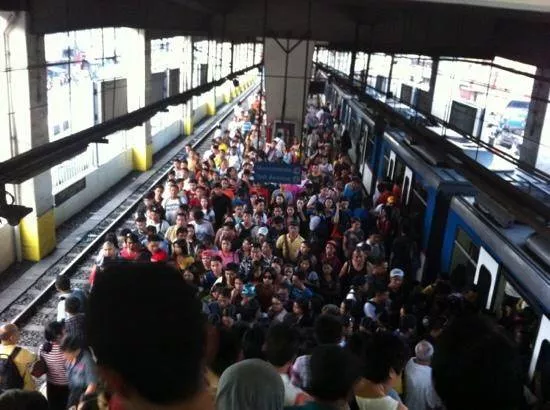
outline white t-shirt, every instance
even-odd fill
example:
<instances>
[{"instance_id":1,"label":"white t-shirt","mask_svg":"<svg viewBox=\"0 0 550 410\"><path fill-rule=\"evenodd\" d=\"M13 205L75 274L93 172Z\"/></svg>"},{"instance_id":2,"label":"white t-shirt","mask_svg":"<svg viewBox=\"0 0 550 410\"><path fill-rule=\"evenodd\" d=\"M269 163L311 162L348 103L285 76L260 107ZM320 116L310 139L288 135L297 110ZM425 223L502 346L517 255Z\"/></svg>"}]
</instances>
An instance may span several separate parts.
<instances>
[{"instance_id":1,"label":"white t-shirt","mask_svg":"<svg viewBox=\"0 0 550 410\"><path fill-rule=\"evenodd\" d=\"M386 396L378 398L367 398L355 396L356 400L359 410L395 410L399 407L399 402L389 396Z\"/></svg>"},{"instance_id":2,"label":"white t-shirt","mask_svg":"<svg viewBox=\"0 0 550 410\"><path fill-rule=\"evenodd\" d=\"M427 408L433 408L441 406L441 402L433 387L432 378L432 370L430 366L419 364L415 362L415 358L411 358L408 362L404 370L405 378L405 404L409 410L423 410Z\"/></svg>"},{"instance_id":3,"label":"white t-shirt","mask_svg":"<svg viewBox=\"0 0 550 410\"><path fill-rule=\"evenodd\" d=\"M283 381L285 397L284 398L284 407L290 406L294 406L300 404L297 400L300 395L305 395L304 391L298 387L294 386L291 382L289 376L286 374L280 374L282 381Z\"/></svg>"}]
</instances>

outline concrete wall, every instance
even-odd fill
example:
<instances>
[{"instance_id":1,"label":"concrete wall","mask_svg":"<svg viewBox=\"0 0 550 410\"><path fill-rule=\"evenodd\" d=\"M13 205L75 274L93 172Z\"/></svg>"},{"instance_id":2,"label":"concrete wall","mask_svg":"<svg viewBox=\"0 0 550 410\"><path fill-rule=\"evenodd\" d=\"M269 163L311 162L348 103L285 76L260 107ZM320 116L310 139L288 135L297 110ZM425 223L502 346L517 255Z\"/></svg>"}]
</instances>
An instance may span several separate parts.
<instances>
[{"instance_id":1,"label":"concrete wall","mask_svg":"<svg viewBox=\"0 0 550 410\"><path fill-rule=\"evenodd\" d=\"M132 150L130 149L115 157L86 176L86 188L59 206L55 208L55 220L56 226L58 226L83 209L99 196L105 192L111 187L118 182L132 170Z\"/></svg>"},{"instance_id":2,"label":"concrete wall","mask_svg":"<svg viewBox=\"0 0 550 410\"><path fill-rule=\"evenodd\" d=\"M207 117L207 105L206 103L194 109L193 118L193 124L197 124L199 122L203 119Z\"/></svg>"},{"instance_id":3,"label":"concrete wall","mask_svg":"<svg viewBox=\"0 0 550 410\"><path fill-rule=\"evenodd\" d=\"M13 230L15 229L6 223L0 225L0 242L3 246L0 246L0 272L2 272L15 262L15 252L14 237Z\"/></svg>"},{"instance_id":4,"label":"concrete wall","mask_svg":"<svg viewBox=\"0 0 550 410\"><path fill-rule=\"evenodd\" d=\"M165 147L181 135L182 135L183 120L178 120L152 136L153 153L156 153L160 150Z\"/></svg>"}]
</instances>

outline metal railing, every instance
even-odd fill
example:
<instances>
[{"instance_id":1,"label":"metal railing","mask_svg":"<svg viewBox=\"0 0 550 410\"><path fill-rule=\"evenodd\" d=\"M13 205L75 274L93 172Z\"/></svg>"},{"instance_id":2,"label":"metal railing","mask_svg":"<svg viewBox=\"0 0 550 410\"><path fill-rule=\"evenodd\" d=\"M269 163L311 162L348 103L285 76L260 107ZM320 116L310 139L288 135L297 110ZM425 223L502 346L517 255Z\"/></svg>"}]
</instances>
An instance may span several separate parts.
<instances>
[{"instance_id":1,"label":"metal railing","mask_svg":"<svg viewBox=\"0 0 550 410\"><path fill-rule=\"evenodd\" d=\"M90 172L97 167L97 159L95 153L95 144L90 145L86 151L62 163L51 168L52 190L53 193L57 193L72 183Z\"/></svg>"}]
</instances>

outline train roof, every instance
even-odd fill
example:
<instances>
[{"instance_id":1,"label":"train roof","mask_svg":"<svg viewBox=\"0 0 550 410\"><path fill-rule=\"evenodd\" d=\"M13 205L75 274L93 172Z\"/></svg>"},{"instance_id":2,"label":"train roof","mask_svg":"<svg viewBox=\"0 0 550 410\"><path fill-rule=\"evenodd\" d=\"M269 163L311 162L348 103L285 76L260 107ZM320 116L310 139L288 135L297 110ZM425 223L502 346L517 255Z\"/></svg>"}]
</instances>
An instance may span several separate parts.
<instances>
[{"instance_id":1,"label":"train roof","mask_svg":"<svg viewBox=\"0 0 550 410\"><path fill-rule=\"evenodd\" d=\"M486 244L512 275L507 279L531 305L535 306L546 314L550 315L550 294L548 290L550 285L550 268L526 251L528 242L534 236L534 231L531 227L515 222L510 228L504 228L500 226L489 216L480 210L475 204L475 198L471 196L455 196L451 202L451 210L463 219L469 227L475 231L482 243Z\"/></svg>"}]
</instances>

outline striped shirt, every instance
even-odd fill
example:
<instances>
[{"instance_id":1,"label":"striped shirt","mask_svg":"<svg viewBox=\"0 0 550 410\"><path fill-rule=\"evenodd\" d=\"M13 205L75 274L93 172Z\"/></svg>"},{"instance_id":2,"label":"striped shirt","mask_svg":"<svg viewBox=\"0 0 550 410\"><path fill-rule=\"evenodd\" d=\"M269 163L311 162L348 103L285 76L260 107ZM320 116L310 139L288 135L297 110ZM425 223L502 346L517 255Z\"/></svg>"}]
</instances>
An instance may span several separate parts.
<instances>
[{"instance_id":1,"label":"striped shirt","mask_svg":"<svg viewBox=\"0 0 550 410\"><path fill-rule=\"evenodd\" d=\"M43 349L43 344L39 349L38 355L45 361L47 368L47 382L54 385L63 386L69 385L68 384L67 374L65 364L66 363L64 355L60 349L60 345L56 343L53 343L50 351L46 353Z\"/></svg>"}]
</instances>

